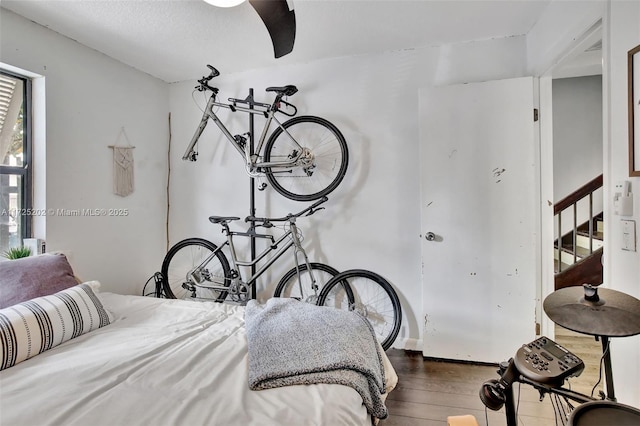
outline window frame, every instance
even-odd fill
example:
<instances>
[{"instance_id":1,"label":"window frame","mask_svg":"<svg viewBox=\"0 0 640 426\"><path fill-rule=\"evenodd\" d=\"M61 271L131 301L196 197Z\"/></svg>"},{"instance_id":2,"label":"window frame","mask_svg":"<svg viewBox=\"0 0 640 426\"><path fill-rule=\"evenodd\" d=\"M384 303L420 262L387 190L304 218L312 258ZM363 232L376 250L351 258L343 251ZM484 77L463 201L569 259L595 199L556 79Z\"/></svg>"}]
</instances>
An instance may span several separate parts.
<instances>
[{"instance_id":1,"label":"window frame","mask_svg":"<svg viewBox=\"0 0 640 426\"><path fill-rule=\"evenodd\" d=\"M32 181L33 177L32 156L33 133L32 130L32 79L24 75L13 72L0 67L0 74L13 78L23 81L23 135L24 153L22 166L9 166L0 164L0 175L19 175L22 188L22 204L19 208L23 210L31 210L33 205L33 188ZM21 214L20 219L21 239L32 238L32 215L26 214Z\"/></svg>"}]
</instances>

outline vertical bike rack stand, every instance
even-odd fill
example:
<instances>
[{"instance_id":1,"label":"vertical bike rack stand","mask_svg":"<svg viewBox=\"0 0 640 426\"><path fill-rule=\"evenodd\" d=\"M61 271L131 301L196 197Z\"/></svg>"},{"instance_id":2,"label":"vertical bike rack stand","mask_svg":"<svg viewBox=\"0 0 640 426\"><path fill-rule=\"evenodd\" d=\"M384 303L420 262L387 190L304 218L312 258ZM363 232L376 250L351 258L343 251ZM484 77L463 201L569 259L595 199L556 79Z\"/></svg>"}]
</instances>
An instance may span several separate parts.
<instances>
[{"instance_id":1,"label":"vertical bike rack stand","mask_svg":"<svg viewBox=\"0 0 640 426\"><path fill-rule=\"evenodd\" d=\"M254 217L256 212L255 203L255 178L250 175L249 182L249 216ZM252 157L255 153L254 122L254 112L249 112L249 137L247 142L249 145L249 153ZM250 248L251 262L255 261L256 255L255 221L250 221L251 224L248 231L250 235ZM249 88L249 96L240 102L247 104L249 109L253 110L256 103L253 96L254 94L254 88ZM250 282L246 283L251 288L251 292L248 296L252 299L256 298L255 280ZM252 276L255 275L256 269L256 264L251 264L251 272Z\"/></svg>"},{"instance_id":2,"label":"vertical bike rack stand","mask_svg":"<svg viewBox=\"0 0 640 426\"><path fill-rule=\"evenodd\" d=\"M249 180L250 185L249 215L254 218L256 211L255 206L255 178L251 176ZM253 113L249 113L249 139L250 155L254 156L254 118ZM252 263L255 259L256 253L256 242L254 234L255 232L255 222L251 221L249 232L252 233L250 243L251 259ZM254 107L253 88L250 88L248 97L249 109L253 109ZM256 295L255 280L251 283L247 283L251 289L251 299L255 299ZM252 277L255 274L256 270L255 264L251 266Z\"/></svg>"}]
</instances>

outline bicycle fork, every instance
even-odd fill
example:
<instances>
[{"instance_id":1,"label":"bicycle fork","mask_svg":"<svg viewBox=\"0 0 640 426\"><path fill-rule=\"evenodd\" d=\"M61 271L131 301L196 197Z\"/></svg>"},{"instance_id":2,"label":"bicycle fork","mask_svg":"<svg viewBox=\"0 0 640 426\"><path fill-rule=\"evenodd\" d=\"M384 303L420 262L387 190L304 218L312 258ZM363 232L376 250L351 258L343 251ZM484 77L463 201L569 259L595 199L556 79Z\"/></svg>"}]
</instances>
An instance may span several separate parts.
<instances>
[{"instance_id":1,"label":"bicycle fork","mask_svg":"<svg viewBox=\"0 0 640 426\"><path fill-rule=\"evenodd\" d=\"M318 294L318 286L306 252L303 248L297 226L292 221L291 226L292 238L294 246L294 256L296 267L297 277L297 281L299 289L299 294L304 295L303 289L302 276L300 266L299 256L301 253L311 280L311 287L313 291L313 298L317 300Z\"/></svg>"}]
</instances>

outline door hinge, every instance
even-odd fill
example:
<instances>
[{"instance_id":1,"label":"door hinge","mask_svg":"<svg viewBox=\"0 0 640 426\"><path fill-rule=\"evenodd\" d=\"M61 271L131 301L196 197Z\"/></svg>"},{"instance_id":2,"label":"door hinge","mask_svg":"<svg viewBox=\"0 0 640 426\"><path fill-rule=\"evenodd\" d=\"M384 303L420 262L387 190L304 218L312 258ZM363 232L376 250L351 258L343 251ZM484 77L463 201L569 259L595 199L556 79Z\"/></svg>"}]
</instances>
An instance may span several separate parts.
<instances>
[{"instance_id":1,"label":"door hinge","mask_svg":"<svg viewBox=\"0 0 640 426\"><path fill-rule=\"evenodd\" d=\"M537 122L539 119L539 112L537 108L534 108L533 112L533 116L534 122Z\"/></svg>"}]
</instances>

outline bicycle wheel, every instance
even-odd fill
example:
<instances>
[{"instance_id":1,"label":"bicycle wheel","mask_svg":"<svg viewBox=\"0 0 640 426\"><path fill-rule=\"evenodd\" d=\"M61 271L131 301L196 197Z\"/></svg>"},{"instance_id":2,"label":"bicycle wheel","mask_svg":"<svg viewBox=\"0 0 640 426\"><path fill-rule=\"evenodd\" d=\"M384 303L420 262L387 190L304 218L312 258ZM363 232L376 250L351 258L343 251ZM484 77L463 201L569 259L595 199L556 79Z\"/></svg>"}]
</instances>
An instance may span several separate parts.
<instances>
[{"instance_id":1,"label":"bicycle wheel","mask_svg":"<svg viewBox=\"0 0 640 426\"><path fill-rule=\"evenodd\" d=\"M300 265L300 281L298 281L298 275L295 267L285 274L278 284L274 293L274 297L288 297L315 304L320 291L325 284L333 277L339 274L337 270L325 264L313 262L309 264L312 271L309 271L306 264ZM317 289L313 289L312 285L311 272L316 281Z\"/></svg>"},{"instance_id":2,"label":"bicycle wheel","mask_svg":"<svg viewBox=\"0 0 640 426\"><path fill-rule=\"evenodd\" d=\"M287 198L298 201L309 201L318 199L330 193L340 184L346 172L348 163L348 151L345 139L339 130L330 122L322 118L311 116L300 116L287 121L272 133L265 147L264 154L264 161L286 161L298 156L302 146L303 154L300 160L300 165L291 168L281 167L266 168L265 173L268 180L276 191ZM284 133L282 127L286 129Z\"/></svg>"},{"instance_id":3,"label":"bicycle wheel","mask_svg":"<svg viewBox=\"0 0 640 426\"><path fill-rule=\"evenodd\" d=\"M161 271L163 278L164 293L167 298L187 299L192 297L222 301L227 297L227 291L223 291L208 289L206 285L223 285L228 288L230 281L230 268L225 255L219 250L207 263L203 264L217 248L215 244L200 238L189 238L179 242L172 247L164 258Z\"/></svg>"},{"instance_id":4,"label":"bicycle wheel","mask_svg":"<svg viewBox=\"0 0 640 426\"><path fill-rule=\"evenodd\" d=\"M355 310L364 316L371 324L376 335L384 350L390 348L399 333L402 315L400 302L396 293L390 284L381 276L370 271L353 269L342 272L331 279L321 291L317 304L321 306L330 306L340 309Z\"/></svg>"}]
</instances>

